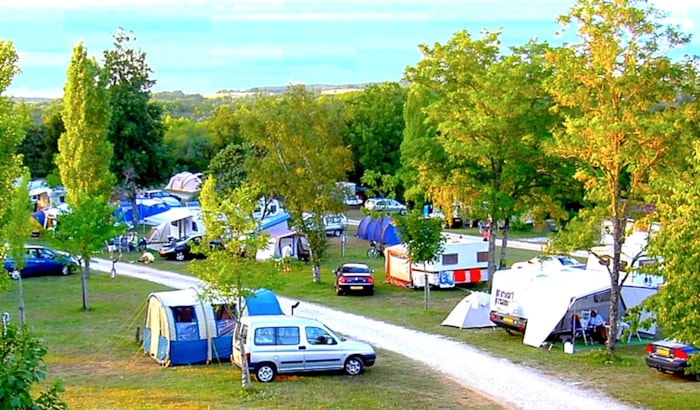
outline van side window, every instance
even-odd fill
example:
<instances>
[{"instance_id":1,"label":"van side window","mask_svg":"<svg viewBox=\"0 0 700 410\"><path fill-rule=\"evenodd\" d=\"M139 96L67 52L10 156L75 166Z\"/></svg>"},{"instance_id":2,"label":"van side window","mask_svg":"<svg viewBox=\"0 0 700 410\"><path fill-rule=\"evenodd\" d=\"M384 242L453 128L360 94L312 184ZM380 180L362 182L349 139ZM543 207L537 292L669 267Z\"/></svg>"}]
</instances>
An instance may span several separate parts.
<instances>
[{"instance_id":1,"label":"van side window","mask_svg":"<svg viewBox=\"0 0 700 410\"><path fill-rule=\"evenodd\" d=\"M298 327L278 327L277 330L277 345L298 345L300 341L300 332Z\"/></svg>"},{"instance_id":2,"label":"van side window","mask_svg":"<svg viewBox=\"0 0 700 410\"><path fill-rule=\"evenodd\" d=\"M255 329L254 335L254 345L275 345L275 327L262 327Z\"/></svg>"},{"instance_id":3,"label":"van side window","mask_svg":"<svg viewBox=\"0 0 700 410\"><path fill-rule=\"evenodd\" d=\"M330 345L337 344L336 340L327 332L323 329L318 327L312 327L308 326L310 327L306 327L306 334L307 342L312 345Z\"/></svg>"}]
</instances>

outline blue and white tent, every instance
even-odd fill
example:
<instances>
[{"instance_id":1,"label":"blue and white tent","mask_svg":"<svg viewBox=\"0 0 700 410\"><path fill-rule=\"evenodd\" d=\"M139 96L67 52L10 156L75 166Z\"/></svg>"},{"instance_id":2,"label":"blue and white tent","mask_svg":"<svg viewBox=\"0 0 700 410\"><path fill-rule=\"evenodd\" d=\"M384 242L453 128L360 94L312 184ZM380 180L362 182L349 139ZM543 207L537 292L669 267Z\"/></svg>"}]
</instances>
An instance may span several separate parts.
<instances>
[{"instance_id":1,"label":"blue and white tent","mask_svg":"<svg viewBox=\"0 0 700 410\"><path fill-rule=\"evenodd\" d=\"M146 319L142 349L160 364L164 366L206 363L216 360L229 360L232 352L233 333L236 321L236 307L220 301L206 301L201 298L200 291L194 288L150 293L148 297ZM283 314L276 297L270 290L259 290L246 300L243 314L260 315Z\"/></svg>"}]
</instances>

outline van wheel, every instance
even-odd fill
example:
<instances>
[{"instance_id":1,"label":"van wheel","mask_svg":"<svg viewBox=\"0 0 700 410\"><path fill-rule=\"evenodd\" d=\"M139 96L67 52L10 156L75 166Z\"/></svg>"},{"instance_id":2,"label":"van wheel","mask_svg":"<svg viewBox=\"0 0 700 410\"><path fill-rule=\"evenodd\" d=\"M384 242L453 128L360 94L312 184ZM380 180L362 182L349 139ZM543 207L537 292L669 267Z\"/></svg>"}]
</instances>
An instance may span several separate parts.
<instances>
[{"instance_id":1,"label":"van wheel","mask_svg":"<svg viewBox=\"0 0 700 410\"><path fill-rule=\"evenodd\" d=\"M344 370L348 375L353 376L358 375L363 372L364 368L364 363L360 357L356 356L350 356L346 361L344 365Z\"/></svg>"},{"instance_id":2,"label":"van wheel","mask_svg":"<svg viewBox=\"0 0 700 410\"><path fill-rule=\"evenodd\" d=\"M260 382L265 383L274 381L276 371L274 365L268 363L264 363L259 365L256 371L256 379Z\"/></svg>"}]
</instances>

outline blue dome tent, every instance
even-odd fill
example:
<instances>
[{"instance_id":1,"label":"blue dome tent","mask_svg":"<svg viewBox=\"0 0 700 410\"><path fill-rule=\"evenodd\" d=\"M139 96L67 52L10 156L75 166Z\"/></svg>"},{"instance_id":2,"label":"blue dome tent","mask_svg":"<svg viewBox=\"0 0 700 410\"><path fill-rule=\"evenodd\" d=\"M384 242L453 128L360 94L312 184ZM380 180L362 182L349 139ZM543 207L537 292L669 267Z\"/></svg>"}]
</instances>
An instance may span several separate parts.
<instances>
[{"instance_id":1,"label":"blue dome tent","mask_svg":"<svg viewBox=\"0 0 700 410\"><path fill-rule=\"evenodd\" d=\"M365 216L360 222L358 228L357 237L364 240L373 241L388 246L395 245L401 243L396 227L392 218L388 216L372 219L371 216Z\"/></svg>"}]
</instances>

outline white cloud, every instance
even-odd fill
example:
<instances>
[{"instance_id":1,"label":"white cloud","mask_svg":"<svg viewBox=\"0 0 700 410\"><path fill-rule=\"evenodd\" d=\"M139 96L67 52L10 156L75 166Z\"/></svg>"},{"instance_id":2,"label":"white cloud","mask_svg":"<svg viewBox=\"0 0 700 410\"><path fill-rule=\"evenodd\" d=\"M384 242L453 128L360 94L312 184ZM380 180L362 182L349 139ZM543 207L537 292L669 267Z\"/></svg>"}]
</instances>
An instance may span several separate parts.
<instances>
[{"instance_id":1,"label":"white cloud","mask_svg":"<svg viewBox=\"0 0 700 410\"><path fill-rule=\"evenodd\" d=\"M67 67L70 61L70 54L51 52L28 52L18 51L19 63L20 67Z\"/></svg>"},{"instance_id":2,"label":"white cloud","mask_svg":"<svg viewBox=\"0 0 700 410\"><path fill-rule=\"evenodd\" d=\"M50 88L42 89L23 87L14 87L10 86L3 95L10 97L23 98L61 98L63 94L63 88Z\"/></svg>"}]
</instances>

